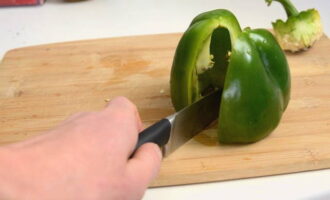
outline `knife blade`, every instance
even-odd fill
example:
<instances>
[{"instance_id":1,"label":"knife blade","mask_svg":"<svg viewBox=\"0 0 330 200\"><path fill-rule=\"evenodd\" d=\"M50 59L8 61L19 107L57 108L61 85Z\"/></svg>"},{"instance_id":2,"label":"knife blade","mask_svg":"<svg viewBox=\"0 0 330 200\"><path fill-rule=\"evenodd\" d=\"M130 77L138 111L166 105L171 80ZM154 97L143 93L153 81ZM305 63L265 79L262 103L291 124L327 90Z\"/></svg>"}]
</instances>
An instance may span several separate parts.
<instances>
[{"instance_id":1,"label":"knife blade","mask_svg":"<svg viewBox=\"0 0 330 200\"><path fill-rule=\"evenodd\" d=\"M147 128L139 134L138 141L132 154L142 145L148 142L152 142L157 144L162 148L164 156L167 156L208 126L212 122L218 117L220 103L221 97L221 90L217 90L188 106L177 112L159 121Z\"/></svg>"}]
</instances>

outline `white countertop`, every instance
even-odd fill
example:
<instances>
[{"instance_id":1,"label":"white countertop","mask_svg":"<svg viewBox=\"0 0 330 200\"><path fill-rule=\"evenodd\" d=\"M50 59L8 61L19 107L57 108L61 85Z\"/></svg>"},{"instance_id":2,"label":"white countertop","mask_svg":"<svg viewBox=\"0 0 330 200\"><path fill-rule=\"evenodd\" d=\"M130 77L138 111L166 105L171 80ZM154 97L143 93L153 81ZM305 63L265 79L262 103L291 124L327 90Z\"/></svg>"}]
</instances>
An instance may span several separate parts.
<instances>
[{"instance_id":1,"label":"white countertop","mask_svg":"<svg viewBox=\"0 0 330 200\"><path fill-rule=\"evenodd\" d=\"M81 2L67 3L61 0L48 0L45 5L32 7L20 7L0 8L0 59L4 56L5 52L11 49L26 46L67 41L134 35L181 32L185 31L193 17L202 12L218 8L225 8L234 12L242 27L249 26L253 28L271 28L270 22L278 18L285 18L285 13L276 1L271 7L267 7L263 0L152 0L89 0ZM181 186L156 188L147 190L144 199L167 199L244 199L308 199L325 200L330 199L330 170L319 170L317 171L239 180ZM330 35L330 0L293 0L294 4L301 10L314 7L320 11L326 35Z\"/></svg>"}]
</instances>

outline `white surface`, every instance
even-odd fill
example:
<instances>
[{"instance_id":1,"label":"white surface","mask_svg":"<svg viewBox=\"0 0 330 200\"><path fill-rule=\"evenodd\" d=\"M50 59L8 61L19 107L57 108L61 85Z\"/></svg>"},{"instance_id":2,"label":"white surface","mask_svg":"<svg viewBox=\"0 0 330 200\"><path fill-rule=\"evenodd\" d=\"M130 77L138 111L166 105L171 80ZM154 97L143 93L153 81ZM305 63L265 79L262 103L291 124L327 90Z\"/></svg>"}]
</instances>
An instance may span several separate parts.
<instances>
[{"instance_id":1,"label":"white surface","mask_svg":"<svg viewBox=\"0 0 330 200\"><path fill-rule=\"evenodd\" d=\"M0 60L9 49L26 46L67 41L133 35L179 32L185 31L192 18L201 12L218 8L226 8L235 13L242 27L249 26L253 28L261 27L271 28L270 22L276 19L285 17L283 9L275 2L271 7L267 7L263 0L129 0L90 0L73 3L66 3L61 0L48 0L44 6L30 7L0 8ZM321 171L308 172L277 176L211 183L149 189L146 193L144 199L223 199L309 199L323 200L330 199L330 170L319 170ZM320 11L326 35L330 35L330 0L295 0L298 9L316 8Z\"/></svg>"},{"instance_id":2,"label":"white surface","mask_svg":"<svg viewBox=\"0 0 330 200\"><path fill-rule=\"evenodd\" d=\"M251 200L284 200L286 199L291 200L296 199L307 200L311 199L316 200L330 200L330 170L321 170L306 173L292 174L288 175L272 176L260 178L246 179L230 181L180 186L161 188L149 189L144 198L146 200L167 200L172 199L207 200L211 199L228 200L238 199Z\"/></svg>"},{"instance_id":3,"label":"white surface","mask_svg":"<svg viewBox=\"0 0 330 200\"><path fill-rule=\"evenodd\" d=\"M39 44L95 38L105 38L117 36L177 32L181 32L185 31L193 17L202 12L218 8L225 8L231 10L237 17L242 27L249 26L253 28L260 27L271 28L271 22L278 18L285 18L285 13L276 1L271 7L267 7L263 0L89 0L81 2L69 3L64 3L63 0L48 0L44 6L30 7L0 8L0 57L2 57L7 50L14 48ZM327 35L330 35L330 4L329 0L296 0L299 9L304 9L315 7L320 11Z\"/></svg>"}]
</instances>

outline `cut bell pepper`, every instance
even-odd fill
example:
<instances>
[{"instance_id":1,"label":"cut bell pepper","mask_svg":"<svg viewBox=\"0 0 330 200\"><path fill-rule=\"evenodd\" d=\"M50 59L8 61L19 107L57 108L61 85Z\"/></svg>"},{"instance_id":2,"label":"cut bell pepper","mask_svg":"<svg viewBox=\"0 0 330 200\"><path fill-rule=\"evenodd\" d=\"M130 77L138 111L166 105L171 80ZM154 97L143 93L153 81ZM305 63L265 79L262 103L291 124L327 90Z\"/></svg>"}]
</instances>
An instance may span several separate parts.
<instances>
[{"instance_id":1,"label":"cut bell pepper","mask_svg":"<svg viewBox=\"0 0 330 200\"><path fill-rule=\"evenodd\" d=\"M172 102L176 110L180 110L198 100L215 89L221 89L222 93L218 123L218 138L221 143L250 143L255 142L269 135L278 125L282 115L288 104L290 96L290 74L287 61L284 53L274 37L269 31L261 29L241 29L236 17L229 10L219 9L200 14L194 18L188 29L183 35L177 47L172 67L170 85Z\"/></svg>"}]
</instances>

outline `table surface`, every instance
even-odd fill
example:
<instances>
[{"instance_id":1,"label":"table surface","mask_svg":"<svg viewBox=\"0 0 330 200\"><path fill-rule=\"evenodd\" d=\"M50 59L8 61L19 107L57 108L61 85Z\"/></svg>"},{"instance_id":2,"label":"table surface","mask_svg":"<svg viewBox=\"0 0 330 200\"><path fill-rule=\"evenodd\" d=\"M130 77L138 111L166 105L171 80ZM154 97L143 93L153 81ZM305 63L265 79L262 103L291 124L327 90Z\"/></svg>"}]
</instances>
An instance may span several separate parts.
<instances>
[{"instance_id":1,"label":"table surface","mask_svg":"<svg viewBox=\"0 0 330 200\"><path fill-rule=\"evenodd\" d=\"M251 0L247 1L237 0L168 0L164 1L148 0L89 0L78 2L66 2L62 0L48 0L43 6L13 7L0 8L0 59L4 56L5 52L11 49L27 46L58 42L102 38L148 34L181 32L185 31L192 18L202 12L218 8L228 9L235 13L242 27L250 26L252 28L271 28L271 22L278 18L285 18L285 13L276 1L271 7L267 7L263 0ZM144 199L208 199L310 199L323 200L330 199L330 169L275 176L208 183L147 189ZM320 11L325 33L330 36L330 0L293 0L294 4L301 10L314 7Z\"/></svg>"}]
</instances>

